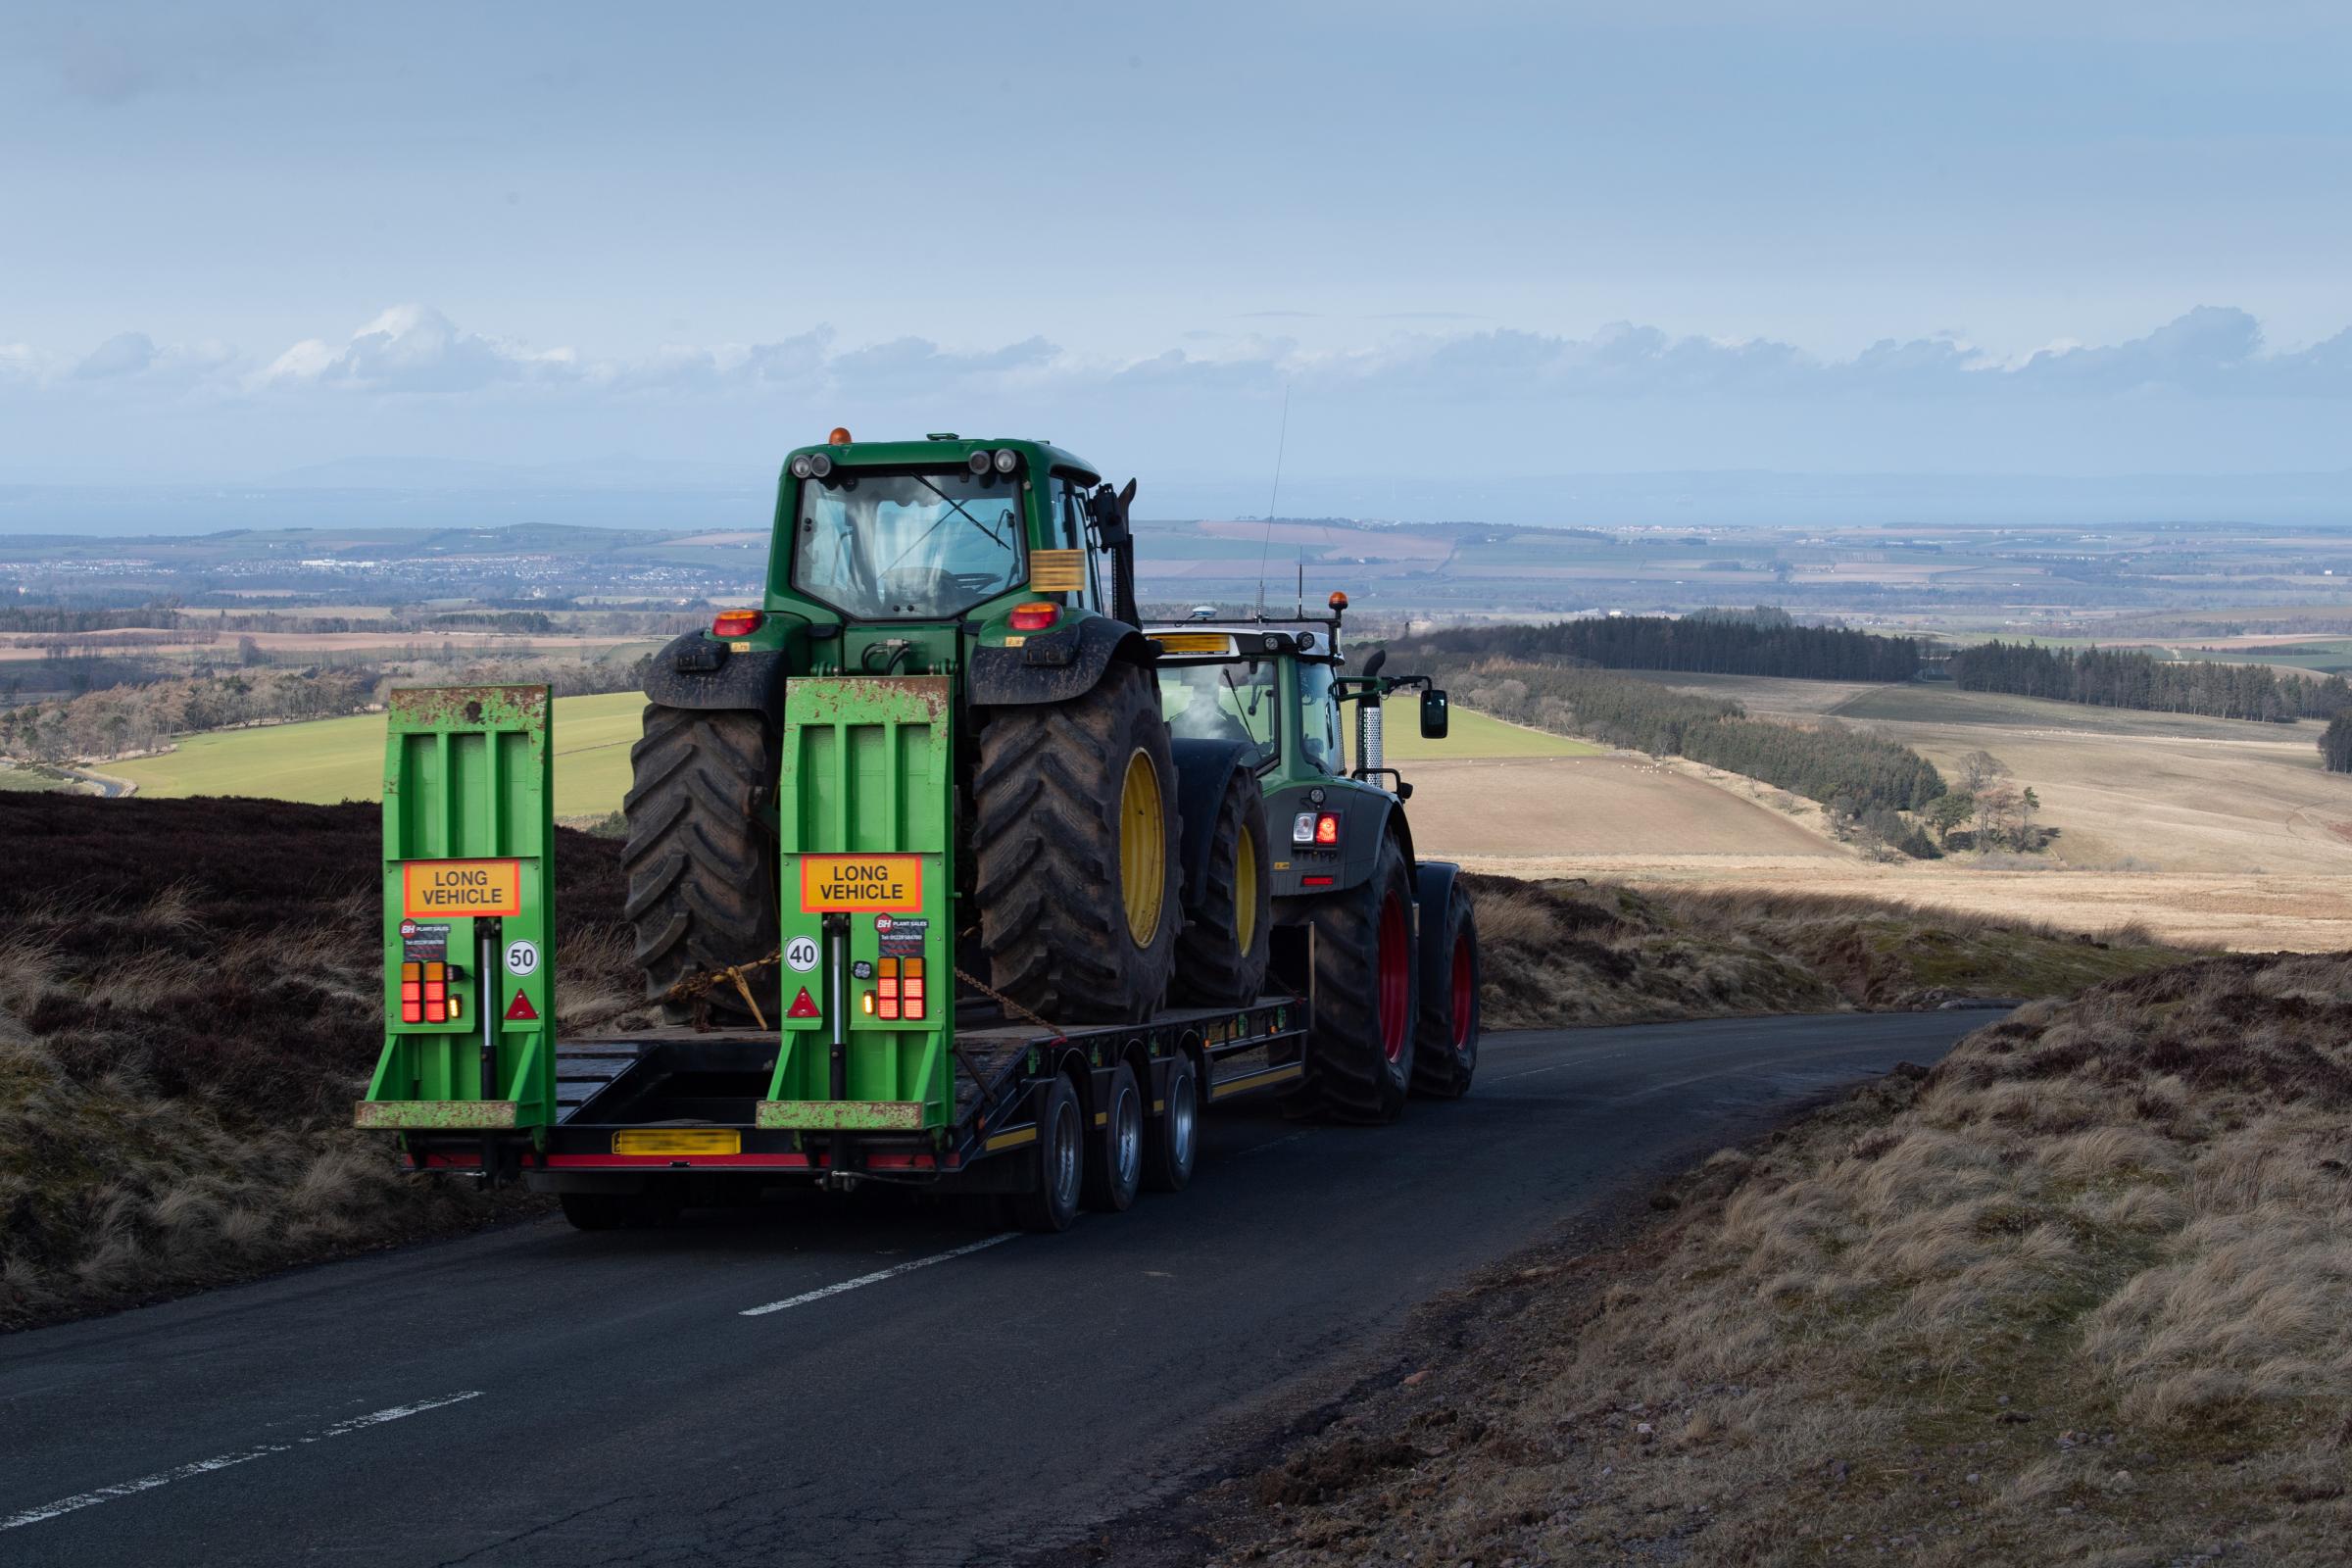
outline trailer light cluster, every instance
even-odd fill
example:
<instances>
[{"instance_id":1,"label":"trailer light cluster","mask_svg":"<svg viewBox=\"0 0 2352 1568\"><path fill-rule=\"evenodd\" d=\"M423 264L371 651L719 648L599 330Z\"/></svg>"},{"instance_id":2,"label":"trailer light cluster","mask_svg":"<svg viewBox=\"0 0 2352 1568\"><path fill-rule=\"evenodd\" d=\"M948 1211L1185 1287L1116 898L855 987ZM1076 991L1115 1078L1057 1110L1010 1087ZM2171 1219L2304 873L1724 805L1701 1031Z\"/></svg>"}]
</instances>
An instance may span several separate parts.
<instances>
[{"instance_id":1,"label":"trailer light cluster","mask_svg":"<svg viewBox=\"0 0 2352 1568\"><path fill-rule=\"evenodd\" d=\"M1340 819L1338 813L1330 811L1309 811L1298 813L1295 817L1293 839L1297 846L1337 847L1340 839Z\"/></svg>"},{"instance_id":2,"label":"trailer light cluster","mask_svg":"<svg viewBox=\"0 0 2352 1568\"><path fill-rule=\"evenodd\" d=\"M875 1013L884 1020L923 1020L926 1015L924 959L920 957L886 957L878 959L877 990L869 995Z\"/></svg>"},{"instance_id":3,"label":"trailer light cluster","mask_svg":"<svg viewBox=\"0 0 2352 1568\"><path fill-rule=\"evenodd\" d=\"M459 977L450 965L441 961L424 962L407 961L401 965L400 1016L403 1023L445 1023L459 1019L463 1012L463 998L449 991L450 982Z\"/></svg>"}]
</instances>

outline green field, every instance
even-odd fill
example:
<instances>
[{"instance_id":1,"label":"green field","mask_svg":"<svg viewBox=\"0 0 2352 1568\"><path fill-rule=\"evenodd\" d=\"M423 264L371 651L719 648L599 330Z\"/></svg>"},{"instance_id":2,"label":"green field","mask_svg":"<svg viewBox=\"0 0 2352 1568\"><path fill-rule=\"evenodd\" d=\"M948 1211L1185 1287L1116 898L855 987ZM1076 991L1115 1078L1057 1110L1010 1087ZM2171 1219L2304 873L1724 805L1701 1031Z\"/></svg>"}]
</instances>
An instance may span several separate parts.
<instances>
[{"instance_id":1,"label":"green field","mask_svg":"<svg viewBox=\"0 0 2352 1568\"><path fill-rule=\"evenodd\" d=\"M169 755L108 765L108 772L136 782L140 796L170 798L205 795L243 795L316 803L379 799L385 721L378 713L302 723L190 736ZM556 706L556 815L568 818L600 815L617 809L630 783L628 749L638 736L644 699L635 693L558 699ZM1606 750L1579 740L1520 728L1457 707L1446 741L1423 741L1411 697L1391 706L1387 754L1400 762L1437 759L1599 755Z\"/></svg>"},{"instance_id":2,"label":"green field","mask_svg":"<svg viewBox=\"0 0 2352 1568\"><path fill-rule=\"evenodd\" d=\"M1385 756L1392 760L1406 761L1455 759L1523 758L1608 755L1609 749L1587 741L1514 725L1457 706L1451 710L1448 736L1443 740L1424 740L1418 730L1417 694L1407 693L1386 705ZM1352 727L1353 709L1345 709L1343 722Z\"/></svg>"},{"instance_id":3,"label":"green field","mask_svg":"<svg viewBox=\"0 0 2352 1568\"><path fill-rule=\"evenodd\" d=\"M60 780L38 773L0 765L0 791L38 792L54 790L60 787Z\"/></svg>"},{"instance_id":4,"label":"green field","mask_svg":"<svg viewBox=\"0 0 2352 1568\"><path fill-rule=\"evenodd\" d=\"M107 771L137 782L141 796L243 795L316 803L379 799L386 720L378 713L270 727L188 736L170 755L110 765ZM636 692L556 700L556 815L599 815L617 808L629 783L628 748L638 736L644 698Z\"/></svg>"}]
</instances>

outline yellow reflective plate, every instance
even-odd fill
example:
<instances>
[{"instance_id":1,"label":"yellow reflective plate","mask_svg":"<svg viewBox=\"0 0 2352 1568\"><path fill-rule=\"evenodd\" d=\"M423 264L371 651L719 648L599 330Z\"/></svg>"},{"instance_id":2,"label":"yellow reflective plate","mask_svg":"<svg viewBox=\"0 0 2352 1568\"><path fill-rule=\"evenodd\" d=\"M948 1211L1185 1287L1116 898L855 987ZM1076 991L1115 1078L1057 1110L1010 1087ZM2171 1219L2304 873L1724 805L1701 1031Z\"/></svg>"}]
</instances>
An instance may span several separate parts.
<instances>
[{"instance_id":1,"label":"yellow reflective plate","mask_svg":"<svg viewBox=\"0 0 2352 1568\"><path fill-rule=\"evenodd\" d=\"M616 1131L612 1136L612 1151L614 1154L686 1156L699 1155L733 1154L741 1152L740 1131L733 1129L696 1129L647 1128Z\"/></svg>"},{"instance_id":2,"label":"yellow reflective plate","mask_svg":"<svg viewBox=\"0 0 2352 1568\"><path fill-rule=\"evenodd\" d=\"M906 854L842 855L806 854L801 860L802 909L806 912L849 910L919 911L922 905L922 864L920 856Z\"/></svg>"},{"instance_id":3,"label":"yellow reflective plate","mask_svg":"<svg viewBox=\"0 0 2352 1568\"><path fill-rule=\"evenodd\" d=\"M407 861L403 863L403 912L408 917L514 916L521 914L519 891L520 864L517 859Z\"/></svg>"},{"instance_id":4,"label":"yellow reflective plate","mask_svg":"<svg viewBox=\"0 0 2352 1568\"><path fill-rule=\"evenodd\" d=\"M1085 552L1073 549L1044 549L1031 551L1028 588L1037 592L1078 592L1085 587Z\"/></svg>"}]
</instances>

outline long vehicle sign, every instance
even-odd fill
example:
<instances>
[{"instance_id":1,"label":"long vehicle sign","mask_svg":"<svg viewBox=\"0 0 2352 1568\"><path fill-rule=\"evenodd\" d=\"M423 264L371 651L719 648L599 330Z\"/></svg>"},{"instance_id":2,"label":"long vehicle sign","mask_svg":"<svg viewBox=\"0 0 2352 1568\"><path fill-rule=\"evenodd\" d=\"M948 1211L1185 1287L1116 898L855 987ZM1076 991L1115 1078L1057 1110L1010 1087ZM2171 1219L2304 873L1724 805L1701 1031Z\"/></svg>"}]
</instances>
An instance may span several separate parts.
<instances>
[{"instance_id":1,"label":"long vehicle sign","mask_svg":"<svg viewBox=\"0 0 2352 1568\"><path fill-rule=\"evenodd\" d=\"M922 906L922 862L919 855L806 855L801 859L802 909L806 912L840 911L919 911Z\"/></svg>"},{"instance_id":2,"label":"long vehicle sign","mask_svg":"<svg viewBox=\"0 0 2352 1568\"><path fill-rule=\"evenodd\" d=\"M517 916L521 914L519 859L476 859L407 861L402 865L404 913L408 916Z\"/></svg>"}]
</instances>

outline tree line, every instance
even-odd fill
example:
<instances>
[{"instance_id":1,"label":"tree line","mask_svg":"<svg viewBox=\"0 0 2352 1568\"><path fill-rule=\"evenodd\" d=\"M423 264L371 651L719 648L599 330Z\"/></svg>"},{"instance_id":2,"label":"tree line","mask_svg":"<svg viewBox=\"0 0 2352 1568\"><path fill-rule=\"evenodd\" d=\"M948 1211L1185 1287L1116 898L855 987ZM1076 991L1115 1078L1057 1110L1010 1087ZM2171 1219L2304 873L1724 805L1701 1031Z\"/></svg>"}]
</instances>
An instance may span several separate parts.
<instances>
[{"instance_id":1,"label":"tree line","mask_svg":"<svg viewBox=\"0 0 2352 1568\"><path fill-rule=\"evenodd\" d=\"M1544 625L1507 625L1449 628L1399 642L1393 657L1405 661L1501 659L1532 663L1573 659L1607 668L1886 682L1912 679L1921 666L1921 647L1918 639L1878 635L1840 627L1800 625L1773 606L1749 612L1702 612L1681 617L1652 615L1575 619Z\"/></svg>"},{"instance_id":2,"label":"tree line","mask_svg":"<svg viewBox=\"0 0 2352 1568\"><path fill-rule=\"evenodd\" d=\"M1945 783L1926 758L1894 742L1850 730L1832 719L1808 726L1750 717L1738 703L1680 693L1655 684L1578 665L1489 661L1434 670L1467 706L1501 718L1661 756L1679 756L1752 777L1857 816L1876 808L1891 811L1919 810L1945 792Z\"/></svg>"},{"instance_id":3,"label":"tree line","mask_svg":"<svg viewBox=\"0 0 2352 1568\"><path fill-rule=\"evenodd\" d=\"M2205 661L2161 661L2139 650L2055 649L2038 644L1991 642L1953 652L1947 664L1953 680L1963 690L1996 692L2098 706L2273 722L2291 721L2299 717L2331 717L2352 710L2352 687L2340 676L2315 677L2280 673L2265 665Z\"/></svg>"}]
</instances>

